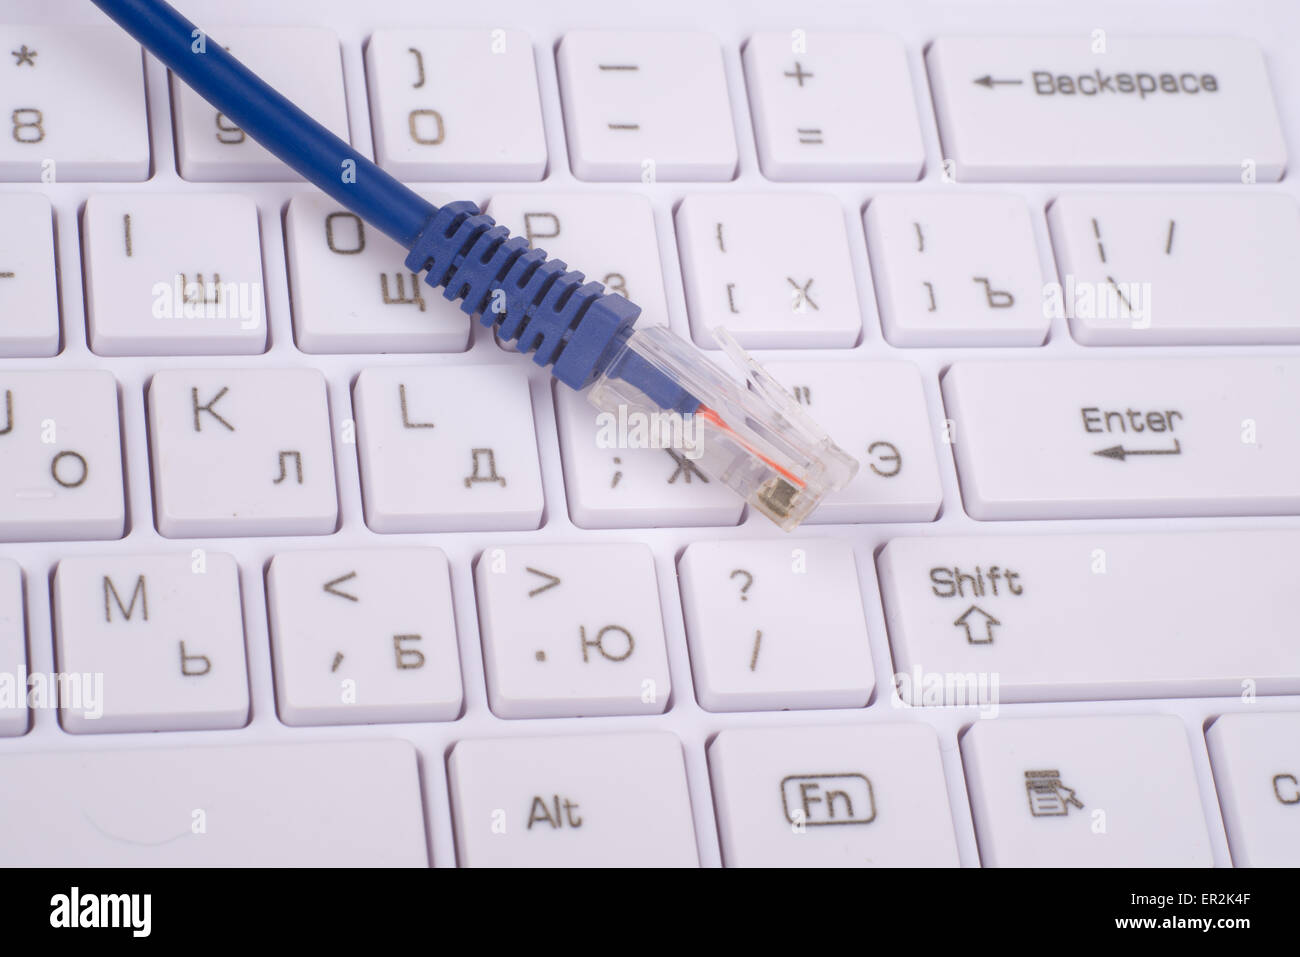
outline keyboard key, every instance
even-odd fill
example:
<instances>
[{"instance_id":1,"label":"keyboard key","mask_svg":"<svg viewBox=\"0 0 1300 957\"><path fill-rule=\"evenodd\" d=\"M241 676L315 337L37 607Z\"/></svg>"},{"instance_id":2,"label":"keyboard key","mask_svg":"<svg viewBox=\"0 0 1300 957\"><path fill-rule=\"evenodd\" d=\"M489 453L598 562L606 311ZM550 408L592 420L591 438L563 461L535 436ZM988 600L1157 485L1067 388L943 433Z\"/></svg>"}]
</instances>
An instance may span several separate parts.
<instances>
[{"instance_id":1,"label":"keyboard key","mask_svg":"<svg viewBox=\"0 0 1300 957\"><path fill-rule=\"evenodd\" d=\"M632 432L630 425L621 436L615 416L599 412L583 395L559 384L554 387L562 461L570 516L575 524L584 528L636 528L670 526L736 525L740 520L745 503L727 487L705 475L684 448L658 448L630 447Z\"/></svg>"},{"instance_id":2,"label":"keyboard key","mask_svg":"<svg viewBox=\"0 0 1300 957\"><path fill-rule=\"evenodd\" d=\"M1294 867L1300 864L1300 713L1233 713L1216 717L1206 733L1216 787L1235 867Z\"/></svg>"},{"instance_id":3,"label":"keyboard key","mask_svg":"<svg viewBox=\"0 0 1300 957\"><path fill-rule=\"evenodd\" d=\"M822 708L854 708L866 706L875 684L855 560L850 546L844 541L787 539L778 541L698 542L687 545L678 567L697 699L710 712Z\"/></svg>"},{"instance_id":4,"label":"keyboard key","mask_svg":"<svg viewBox=\"0 0 1300 957\"><path fill-rule=\"evenodd\" d=\"M896 192L879 195L870 201L864 218L884 338L896 346L925 346L1042 345L1050 325L1043 307L1043 282L1029 209L1022 197L993 193L952 194Z\"/></svg>"},{"instance_id":5,"label":"keyboard key","mask_svg":"<svg viewBox=\"0 0 1300 957\"><path fill-rule=\"evenodd\" d=\"M0 234L0 314L5 318L0 327L0 357L49 357L59 352L60 335L57 276L54 252L52 210L48 199L38 193L11 193L0 196L0 220L6 227Z\"/></svg>"},{"instance_id":6,"label":"keyboard key","mask_svg":"<svg viewBox=\"0 0 1300 957\"><path fill-rule=\"evenodd\" d=\"M315 369L170 369L157 373L149 386L148 401L157 530L167 537L330 534L337 525L338 507L325 380Z\"/></svg>"},{"instance_id":7,"label":"keyboard key","mask_svg":"<svg viewBox=\"0 0 1300 957\"><path fill-rule=\"evenodd\" d=\"M716 349L711 330L721 324L746 348L849 348L859 340L862 322L840 205L832 195L770 193L766 194L696 194L686 197L677 209L676 222L692 334L698 345Z\"/></svg>"},{"instance_id":8,"label":"keyboard key","mask_svg":"<svg viewBox=\"0 0 1300 957\"><path fill-rule=\"evenodd\" d=\"M58 669L81 686L82 701L61 691L59 715L64 730L74 733L142 732L243 727L249 718L249 695L238 569L231 555L198 549L190 553L80 557L60 560L54 577L53 611Z\"/></svg>"},{"instance_id":9,"label":"keyboard key","mask_svg":"<svg viewBox=\"0 0 1300 957\"><path fill-rule=\"evenodd\" d=\"M348 119L338 38L331 30L320 27L235 27L222 27L220 35L223 46L270 85L344 141L349 141ZM248 136L243 130L171 73L170 77L174 111L178 162L181 175L187 180L264 181L297 180L301 177Z\"/></svg>"},{"instance_id":10,"label":"keyboard key","mask_svg":"<svg viewBox=\"0 0 1300 957\"><path fill-rule=\"evenodd\" d=\"M1300 460L1300 437L1293 418L1300 405L1300 361L1280 358L1214 358L1198 359L956 362L942 378L944 400L953 423L953 444L967 513L978 519L1076 518L1148 516L1283 514L1300 513L1300 485L1294 480Z\"/></svg>"},{"instance_id":11,"label":"keyboard key","mask_svg":"<svg viewBox=\"0 0 1300 957\"><path fill-rule=\"evenodd\" d=\"M959 862L937 736L927 724L874 724L853 726L723 730L707 748L725 865L731 867L890 867L957 866Z\"/></svg>"},{"instance_id":12,"label":"keyboard key","mask_svg":"<svg viewBox=\"0 0 1300 957\"><path fill-rule=\"evenodd\" d=\"M721 50L717 38L708 32L604 31L568 31L557 48L557 62L571 166L576 178L597 181L725 181L734 178L738 156Z\"/></svg>"},{"instance_id":13,"label":"keyboard key","mask_svg":"<svg viewBox=\"0 0 1300 957\"><path fill-rule=\"evenodd\" d=\"M1291 575L1277 557L1300 549L1300 531L1238 531L1217 532L902 538L889 541L877 560L896 670L909 678L910 693L900 695L911 704L988 703L926 700L924 682L927 674L995 676L991 689L1003 701L1076 700L1258 694L1300 694L1300 657L1295 652L1289 604Z\"/></svg>"},{"instance_id":14,"label":"keyboard key","mask_svg":"<svg viewBox=\"0 0 1300 957\"><path fill-rule=\"evenodd\" d=\"M904 45L896 37L863 33L811 31L805 34L802 49L794 53L789 31L756 32L745 44L743 57L758 150L764 176L773 180L918 180L924 161L924 151Z\"/></svg>"},{"instance_id":15,"label":"keyboard key","mask_svg":"<svg viewBox=\"0 0 1300 957\"><path fill-rule=\"evenodd\" d=\"M0 558L0 737L23 735L28 730L27 686L19 676L27 675L26 634L24 620L24 603L22 570L16 562L7 558ZM6 693L5 684L10 685Z\"/></svg>"},{"instance_id":16,"label":"keyboard key","mask_svg":"<svg viewBox=\"0 0 1300 957\"><path fill-rule=\"evenodd\" d=\"M365 53L377 163L403 180L540 180L546 172L547 155L534 55L529 37L518 29L422 30L405 28L377 30L370 36Z\"/></svg>"},{"instance_id":17,"label":"keyboard key","mask_svg":"<svg viewBox=\"0 0 1300 957\"><path fill-rule=\"evenodd\" d=\"M544 249L550 256L579 267L589 279L603 283L608 290L632 299L642 310L637 327L667 325L667 306L652 207L646 197L635 193L603 192L597 193L498 193L492 197L488 212L515 235L526 237L531 247ZM502 346L514 352L513 345Z\"/></svg>"},{"instance_id":18,"label":"keyboard key","mask_svg":"<svg viewBox=\"0 0 1300 957\"><path fill-rule=\"evenodd\" d=\"M1073 338L1087 345L1207 344L1300 342L1300 319L1291 305L1291 271L1300 254L1300 207L1292 197L1268 192L1134 194L1130 193L1066 193L1053 202L1048 215L1063 283L1052 306L1069 317Z\"/></svg>"},{"instance_id":19,"label":"keyboard key","mask_svg":"<svg viewBox=\"0 0 1300 957\"><path fill-rule=\"evenodd\" d=\"M460 714L463 699L447 559L437 548L397 548L281 552L272 559L266 580L280 720L292 725L316 725L455 720Z\"/></svg>"},{"instance_id":20,"label":"keyboard key","mask_svg":"<svg viewBox=\"0 0 1300 957\"><path fill-rule=\"evenodd\" d=\"M111 751L9 754L0 756L0 775L10 783L0 795L0 858L14 866L68 867L177 866L301 867L306 866L428 866L428 857L416 751L404 740L383 740ZM54 820L59 827L36 826Z\"/></svg>"},{"instance_id":21,"label":"keyboard key","mask_svg":"<svg viewBox=\"0 0 1300 957\"><path fill-rule=\"evenodd\" d=\"M0 114L5 130L0 136L0 181L38 182L146 180L150 171L150 153L141 47L117 26L60 26L4 25L0 27L0 50L4 51L5 82L0 90Z\"/></svg>"},{"instance_id":22,"label":"keyboard key","mask_svg":"<svg viewBox=\"0 0 1300 957\"><path fill-rule=\"evenodd\" d=\"M0 456L5 464L0 470L0 541L115 539L124 535L125 513L117 388L113 375L103 370L42 370L38 371L7 371L0 375Z\"/></svg>"},{"instance_id":23,"label":"keyboard key","mask_svg":"<svg viewBox=\"0 0 1300 957\"><path fill-rule=\"evenodd\" d=\"M540 523L544 503L528 379L517 365L483 365L468 367L392 367L363 369L356 382L353 399L366 521L372 532L393 532L536 529Z\"/></svg>"},{"instance_id":24,"label":"keyboard key","mask_svg":"<svg viewBox=\"0 0 1300 957\"><path fill-rule=\"evenodd\" d=\"M952 160L957 180L1062 180L1277 181L1286 165L1286 151L1262 54L1254 41L1228 37L1129 37L1072 35L1064 37L940 37L928 47L927 61L945 157Z\"/></svg>"},{"instance_id":25,"label":"keyboard key","mask_svg":"<svg viewBox=\"0 0 1300 957\"><path fill-rule=\"evenodd\" d=\"M862 467L847 487L829 496L809 518L809 522L858 522L931 521L937 516L943 495L920 372L912 363L893 361L865 362L774 362L765 364L768 371L786 387L838 444L859 459Z\"/></svg>"},{"instance_id":26,"label":"keyboard key","mask_svg":"<svg viewBox=\"0 0 1300 957\"><path fill-rule=\"evenodd\" d=\"M680 741L672 733L647 733L464 740L454 746L448 764L459 865L475 867L693 867L699 865Z\"/></svg>"},{"instance_id":27,"label":"keyboard key","mask_svg":"<svg viewBox=\"0 0 1300 957\"><path fill-rule=\"evenodd\" d=\"M960 740L982 865L1012 867L1210 867L1213 860L1186 733L1180 719L1170 715L1142 715L1020 719L977 721Z\"/></svg>"},{"instance_id":28,"label":"keyboard key","mask_svg":"<svg viewBox=\"0 0 1300 957\"><path fill-rule=\"evenodd\" d=\"M653 555L642 543L491 547L479 557L475 574L489 697L493 713L505 718L661 713L666 709L671 690Z\"/></svg>"},{"instance_id":29,"label":"keyboard key","mask_svg":"<svg viewBox=\"0 0 1300 957\"><path fill-rule=\"evenodd\" d=\"M318 192L296 194L289 204L286 229L295 336L299 349L311 353L461 352L469 348L471 319L456 305L435 292L404 266L405 251L394 241ZM446 196L428 198L439 203L448 201Z\"/></svg>"},{"instance_id":30,"label":"keyboard key","mask_svg":"<svg viewBox=\"0 0 1300 957\"><path fill-rule=\"evenodd\" d=\"M257 209L249 196L210 194L122 193L91 195L85 206L82 233L89 345L94 352L108 356L141 355L253 354L264 352L267 342Z\"/></svg>"}]
</instances>

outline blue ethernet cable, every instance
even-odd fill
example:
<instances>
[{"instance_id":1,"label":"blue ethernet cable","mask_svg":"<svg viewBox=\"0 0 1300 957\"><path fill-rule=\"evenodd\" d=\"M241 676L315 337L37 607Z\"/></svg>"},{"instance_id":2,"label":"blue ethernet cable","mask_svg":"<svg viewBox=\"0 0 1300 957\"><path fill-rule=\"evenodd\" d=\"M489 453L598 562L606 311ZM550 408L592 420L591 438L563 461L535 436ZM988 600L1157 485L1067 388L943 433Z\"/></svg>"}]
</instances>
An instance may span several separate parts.
<instances>
[{"instance_id":1,"label":"blue ethernet cable","mask_svg":"<svg viewBox=\"0 0 1300 957\"><path fill-rule=\"evenodd\" d=\"M719 340L749 381L749 391L723 374L689 344L661 328L635 329L639 307L515 236L471 202L453 202L440 207L428 202L311 118L163 0L91 0L174 73L262 146L328 195L409 250L405 265L474 317L571 388L585 391L598 409L702 417L704 440L688 451L702 469L734 489L784 529L794 529L826 494L846 484L858 463L836 446L779 385L722 332Z\"/></svg>"}]
</instances>

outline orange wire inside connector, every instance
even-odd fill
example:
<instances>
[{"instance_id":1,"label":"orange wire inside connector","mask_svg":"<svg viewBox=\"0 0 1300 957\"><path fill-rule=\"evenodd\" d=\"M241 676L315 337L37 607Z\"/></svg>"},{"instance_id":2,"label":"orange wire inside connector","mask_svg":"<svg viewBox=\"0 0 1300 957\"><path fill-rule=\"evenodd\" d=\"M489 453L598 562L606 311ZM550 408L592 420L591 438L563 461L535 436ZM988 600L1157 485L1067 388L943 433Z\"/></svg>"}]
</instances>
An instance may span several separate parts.
<instances>
[{"instance_id":1,"label":"orange wire inside connector","mask_svg":"<svg viewBox=\"0 0 1300 957\"><path fill-rule=\"evenodd\" d=\"M790 471L758 451L731 427L721 419L717 412L700 404L695 413L717 427L728 433L747 450L791 482L801 489L806 487L806 483Z\"/></svg>"}]
</instances>

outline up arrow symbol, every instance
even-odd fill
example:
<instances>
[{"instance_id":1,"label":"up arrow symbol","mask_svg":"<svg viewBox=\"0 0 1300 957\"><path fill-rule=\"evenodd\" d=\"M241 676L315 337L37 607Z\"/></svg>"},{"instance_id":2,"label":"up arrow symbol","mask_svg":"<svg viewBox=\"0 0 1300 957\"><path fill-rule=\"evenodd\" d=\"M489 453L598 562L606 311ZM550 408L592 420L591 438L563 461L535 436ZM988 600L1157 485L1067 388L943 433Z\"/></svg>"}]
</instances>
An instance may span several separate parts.
<instances>
[{"instance_id":1,"label":"up arrow symbol","mask_svg":"<svg viewBox=\"0 0 1300 957\"><path fill-rule=\"evenodd\" d=\"M953 622L954 626L961 626L965 631L968 643L975 644L983 644L992 643L994 639L993 630L995 626L1001 624L999 620L976 606L972 605Z\"/></svg>"}]
</instances>

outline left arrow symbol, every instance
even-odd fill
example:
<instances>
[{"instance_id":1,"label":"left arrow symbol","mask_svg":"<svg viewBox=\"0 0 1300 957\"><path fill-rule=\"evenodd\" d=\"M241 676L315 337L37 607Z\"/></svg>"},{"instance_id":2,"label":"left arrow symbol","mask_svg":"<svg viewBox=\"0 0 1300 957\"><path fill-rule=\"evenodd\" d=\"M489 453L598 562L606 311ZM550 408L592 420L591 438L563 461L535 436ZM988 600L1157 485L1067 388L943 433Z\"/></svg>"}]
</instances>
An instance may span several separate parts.
<instances>
[{"instance_id":1,"label":"left arrow symbol","mask_svg":"<svg viewBox=\"0 0 1300 957\"><path fill-rule=\"evenodd\" d=\"M353 571L344 575L325 583L323 587L324 591L333 595L355 602L359 601L358 597L352 594L337 589L336 587L342 583L357 577L357 573Z\"/></svg>"},{"instance_id":2,"label":"left arrow symbol","mask_svg":"<svg viewBox=\"0 0 1300 957\"><path fill-rule=\"evenodd\" d=\"M1023 84L1023 80L1019 79L994 79L991 74L987 74L972 81L976 84L991 89L999 85L1019 85Z\"/></svg>"}]
</instances>

